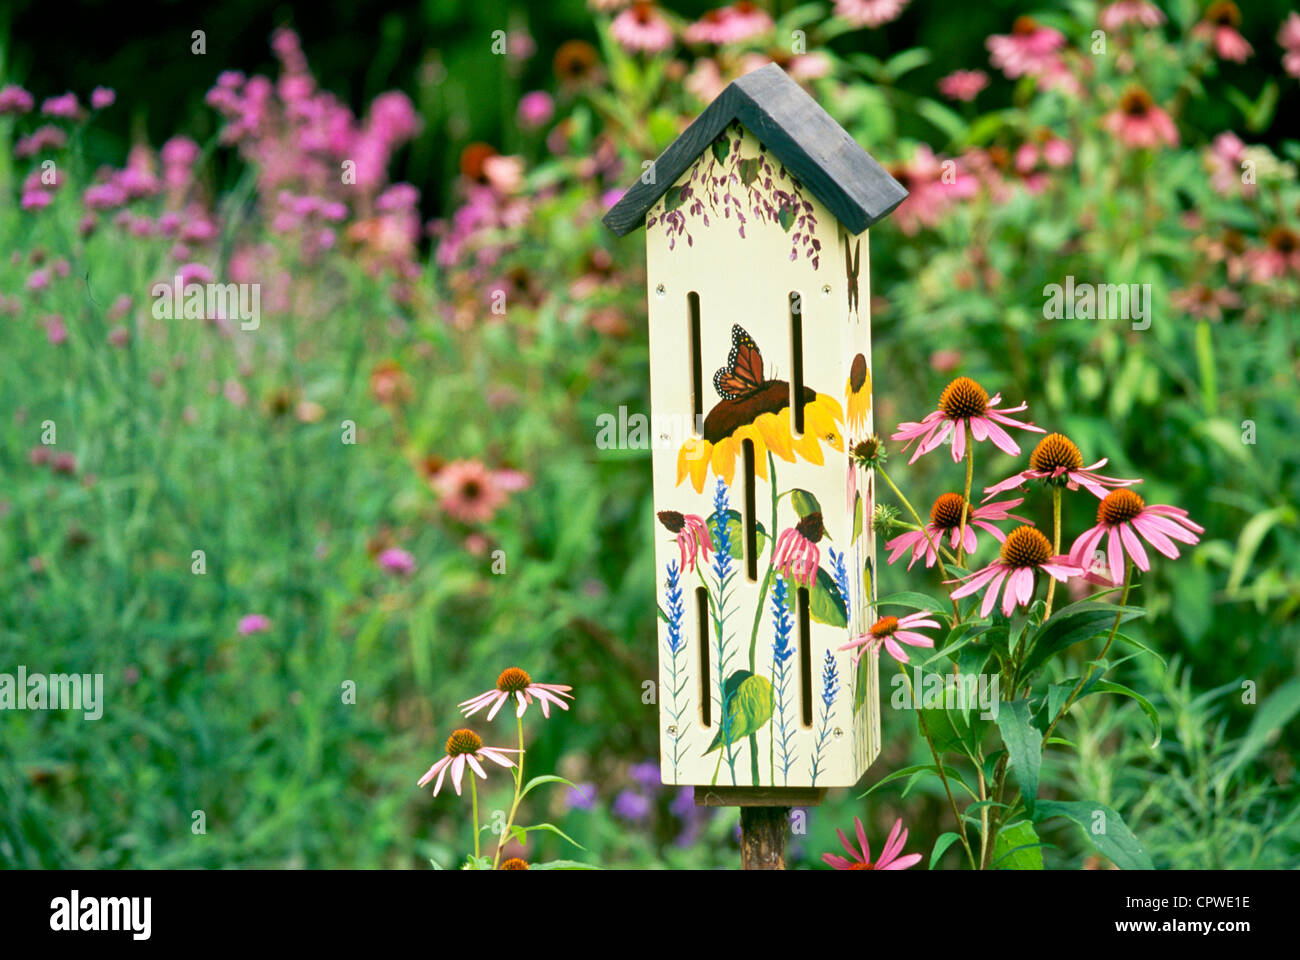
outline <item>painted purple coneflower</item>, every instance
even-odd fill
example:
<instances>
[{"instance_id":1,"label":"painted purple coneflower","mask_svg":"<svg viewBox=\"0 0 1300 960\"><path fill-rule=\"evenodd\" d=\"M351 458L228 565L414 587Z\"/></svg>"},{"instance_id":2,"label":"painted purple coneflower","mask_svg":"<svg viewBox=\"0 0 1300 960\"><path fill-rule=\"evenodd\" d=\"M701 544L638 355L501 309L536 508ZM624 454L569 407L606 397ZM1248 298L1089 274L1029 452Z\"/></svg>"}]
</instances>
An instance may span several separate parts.
<instances>
[{"instance_id":1,"label":"painted purple coneflower","mask_svg":"<svg viewBox=\"0 0 1300 960\"><path fill-rule=\"evenodd\" d=\"M1064 556L1053 556L1050 541L1042 532L1031 526L1021 526L1011 532L1003 543L999 558L984 568L969 575L951 595L954 600L985 590L980 616L988 616L1005 581L1001 611L1009 617L1017 605L1029 607L1035 587L1035 571L1040 570L1062 582L1083 574L1083 570Z\"/></svg>"},{"instance_id":2,"label":"painted purple coneflower","mask_svg":"<svg viewBox=\"0 0 1300 960\"><path fill-rule=\"evenodd\" d=\"M937 548L946 537L952 550L956 550L961 539L961 524L964 500L960 493L948 492L937 498L931 508L930 521L923 530L908 531L886 543L886 549L892 552L887 561L894 564L908 549L912 551L909 568L924 555L927 567L933 567L937 559ZM992 535L1000 542L1005 541L1005 534L990 522L1011 519L1028 523L1028 519L1008 512L1023 503L1024 497L973 507L968 510L963 548L968 555L979 547L975 527L979 527Z\"/></svg>"},{"instance_id":3,"label":"painted purple coneflower","mask_svg":"<svg viewBox=\"0 0 1300 960\"><path fill-rule=\"evenodd\" d=\"M1028 480L1041 479L1053 484L1062 485L1073 491L1082 486L1100 498L1107 494L1106 488L1127 486L1142 482L1136 479L1121 479L1104 476L1094 472L1107 464L1109 459L1105 458L1085 467L1080 450L1067 436L1053 432L1041 439L1031 454L1029 468L985 489L985 501L1000 493L1020 486Z\"/></svg>"},{"instance_id":4,"label":"painted purple coneflower","mask_svg":"<svg viewBox=\"0 0 1300 960\"><path fill-rule=\"evenodd\" d=\"M921 854L910 854L899 856L906 843L908 831L902 827L901 818L895 821L877 861L871 862L870 849L861 820L855 816L855 824L858 847L853 846L843 832L837 828L837 833L845 850L852 859L829 853L823 854L822 860L837 870L900 870L910 868L922 859Z\"/></svg>"},{"instance_id":5,"label":"painted purple coneflower","mask_svg":"<svg viewBox=\"0 0 1300 960\"><path fill-rule=\"evenodd\" d=\"M921 611L901 618L888 616L879 619L869 628L868 632L841 646L839 650L852 650L855 664L869 649L881 646L900 663L909 663L909 657L899 644L923 648L933 648L934 639L916 631L919 627L939 629L940 624L931 618L932 614L927 611Z\"/></svg>"},{"instance_id":6,"label":"painted purple coneflower","mask_svg":"<svg viewBox=\"0 0 1300 960\"><path fill-rule=\"evenodd\" d=\"M817 510L803 517L796 526L784 530L778 538L775 550L774 565L787 581L792 580L805 586L811 585L816 575L820 560L820 552L817 544L825 534L822 514Z\"/></svg>"},{"instance_id":7,"label":"painted purple coneflower","mask_svg":"<svg viewBox=\"0 0 1300 960\"><path fill-rule=\"evenodd\" d=\"M447 770L451 769L453 785L458 796L461 795L463 774L467 766L481 779L486 779L486 773L482 765L482 760L489 760L503 767L512 768L516 763L504 754L517 753L516 749L485 746L477 734L467 729L458 729L451 734L446 743L446 755L434 763L418 782L417 786L422 787L437 776L432 795L436 797L441 789Z\"/></svg>"},{"instance_id":8,"label":"painted purple coneflower","mask_svg":"<svg viewBox=\"0 0 1300 960\"><path fill-rule=\"evenodd\" d=\"M905 441L904 450L919 438L920 442L909 463L940 446L951 436L953 461L959 463L965 454L967 426L975 442L990 439L1000 450L1016 456L1021 450L1002 426L1007 426L1040 433L1046 432L1036 425L1015 420L1006 415L1027 409L1026 403L1000 411L994 409L1001 401L1000 393L990 399L985 389L976 380L963 376L952 380L941 394L937 409L926 416L921 422L902 422L891 439Z\"/></svg>"},{"instance_id":9,"label":"painted purple coneflower","mask_svg":"<svg viewBox=\"0 0 1300 960\"><path fill-rule=\"evenodd\" d=\"M1068 557L1071 564L1082 567L1087 565L1095 550L1099 548L1104 537L1106 541L1110 579L1117 584L1122 582L1125 574L1125 557L1130 557L1138 568L1146 572L1150 567L1149 560L1138 535L1167 557L1175 560L1180 554L1173 540L1195 545L1205 529L1189 520L1187 511L1168 505L1146 505L1143 499L1131 490L1119 489L1108 493L1098 506L1097 524L1079 536L1071 547Z\"/></svg>"},{"instance_id":10,"label":"painted purple coneflower","mask_svg":"<svg viewBox=\"0 0 1300 960\"><path fill-rule=\"evenodd\" d=\"M675 535L681 556L681 569L688 573L694 572L698 553L703 552L705 562L709 562L709 555L713 548L711 537L704 519L697 515L665 510L658 512L657 516L662 525L671 533Z\"/></svg>"},{"instance_id":11,"label":"painted purple coneflower","mask_svg":"<svg viewBox=\"0 0 1300 960\"><path fill-rule=\"evenodd\" d=\"M500 673L495 688L487 691L460 704L463 714L468 717L491 704L486 720L491 721L505 703L512 699L517 702L516 715L521 718L535 696L540 704L544 717L549 718L549 705L553 703L566 711L569 707L561 698L573 699L569 692L573 687L566 685L535 683L526 671L516 667L510 667Z\"/></svg>"}]
</instances>

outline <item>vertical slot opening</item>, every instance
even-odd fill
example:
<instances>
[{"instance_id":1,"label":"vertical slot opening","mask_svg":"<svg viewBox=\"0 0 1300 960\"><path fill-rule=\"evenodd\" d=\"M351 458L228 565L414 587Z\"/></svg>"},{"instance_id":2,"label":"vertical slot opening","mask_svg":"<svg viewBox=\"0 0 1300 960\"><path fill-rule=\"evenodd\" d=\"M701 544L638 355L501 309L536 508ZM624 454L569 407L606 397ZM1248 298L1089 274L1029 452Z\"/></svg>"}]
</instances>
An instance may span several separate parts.
<instances>
[{"instance_id":1,"label":"vertical slot opening","mask_svg":"<svg viewBox=\"0 0 1300 960\"><path fill-rule=\"evenodd\" d=\"M804 728L811 728L813 724L812 661L811 651L809 590L805 587L799 587L796 596L798 631L798 641L801 723Z\"/></svg>"},{"instance_id":2,"label":"vertical slot opening","mask_svg":"<svg viewBox=\"0 0 1300 960\"><path fill-rule=\"evenodd\" d=\"M699 433L703 411L703 380L700 309L700 297L696 291L688 292L689 336L691 354L692 386L692 430L697 434Z\"/></svg>"},{"instance_id":3,"label":"vertical slot opening","mask_svg":"<svg viewBox=\"0 0 1300 960\"><path fill-rule=\"evenodd\" d=\"M699 660L698 681L701 725L707 729L711 724L711 711L709 645L709 612L708 591L701 585L695 591L697 618L697 637L699 652Z\"/></svg>"},{"instance_id":4,"label":"vertical slot opening","mask_svg":"<svg viewBox=\"0 0 1300 960\"><path fill-rule=\"evenodd\" d=\"M744 466L743 529L743 549L748 579L752 582L758 580L758 557L756 511L755 448L752 439L744 439L742 445Z\"/></svg>"},{"instance_id":5,"label":"vertical slot opening","mask_svg":"<svg viewBox=\"0 0 1300 960\"><path fill-rule=\"evenodd\" d=\"M791 398L792 428L796 436L802 436L804 432L804 384L803 351L802 306L801 295L795 291L789 293L789 314L790 318L792 367L791 376Z\"/></svg>"}]
</instances>

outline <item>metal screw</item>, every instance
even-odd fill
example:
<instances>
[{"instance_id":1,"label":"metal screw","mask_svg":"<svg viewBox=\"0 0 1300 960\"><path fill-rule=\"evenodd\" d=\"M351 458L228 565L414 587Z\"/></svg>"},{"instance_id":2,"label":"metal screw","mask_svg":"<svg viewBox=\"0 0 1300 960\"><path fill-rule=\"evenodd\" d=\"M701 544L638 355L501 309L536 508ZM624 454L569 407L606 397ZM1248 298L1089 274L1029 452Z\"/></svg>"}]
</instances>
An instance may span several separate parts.
<instances>
[{"instance_id":1,"label":"metal screw","mask_svg":"<svg viewBox=\"0 0 1300 960\"><path fill-rule=\"evenodd\" d=\"M821 292L823 296L828 296L831 294L832 290L831 286L828 284L821 287Z\"/></svg>"},{"instance_id":2,"label":"metal screw","mask_svg":"<svg viewBox=\"0 0 1300 960\"><path fill-rule=\"evenodd\" d=\"M656 286L656 292L657 296L661 297L665 296L666 292L665 284L661 283Z\"/></svg>"},{"instance_id":3,"label":"metal screw","mask_svg":"<svg viewBox=\"0 0 1300 960\"><path fill-rule=\"evenodd\" d=\"M836 727L833 731L833 736L835 739L839 739L843 737L844 732L842 728Z\"/></svg>"},{"instance_id":4,"label":"metal screw","mask_svg":"<svg viewBox=\"0 0 1300 960\"><path fill-rule=\"evenodd\" d=\"M667 733L671 736L676 736L678 731L677 725L669 725L667 728Z\"/></svg>"}]
</instances>

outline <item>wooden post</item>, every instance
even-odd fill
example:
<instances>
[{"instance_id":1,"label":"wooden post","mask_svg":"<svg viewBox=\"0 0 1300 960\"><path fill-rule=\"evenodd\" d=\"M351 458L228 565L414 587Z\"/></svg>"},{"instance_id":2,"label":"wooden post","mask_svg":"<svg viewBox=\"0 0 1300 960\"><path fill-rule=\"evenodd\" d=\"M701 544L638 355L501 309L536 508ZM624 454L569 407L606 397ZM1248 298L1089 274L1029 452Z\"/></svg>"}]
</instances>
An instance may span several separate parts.
<instances>
[{"instance_id":1,"label":"wooden post","mask_svg":"<svg viewBox=\"0 0 1300 960\"><path fill-rule=\"evenodd\" d=\"M820 806L827 789L814 787L695 787L694 799L697 806L739 806L741 810L741 868L747 870L785 870L785 846L791 807Z\"/></svg>"},{"instance_id":2,"label":"wooden post","mask_svg":"<svg viewBox=\"0 0 1300 960\"><path fill-rule=\"evenodd\" d=\"M791 807L741 807L741 869L746 870L785 870L785 844Z\"/></svg>"}]
</instances>

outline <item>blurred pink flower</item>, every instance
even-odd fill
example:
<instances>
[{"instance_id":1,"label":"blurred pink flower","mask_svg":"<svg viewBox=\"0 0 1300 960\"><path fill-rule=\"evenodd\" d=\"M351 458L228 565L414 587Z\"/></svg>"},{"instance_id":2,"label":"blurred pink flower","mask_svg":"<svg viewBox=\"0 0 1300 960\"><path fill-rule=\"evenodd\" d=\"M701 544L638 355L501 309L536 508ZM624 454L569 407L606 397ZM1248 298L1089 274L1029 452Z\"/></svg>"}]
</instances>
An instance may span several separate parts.
<instances>
[{"instance_id":1,"label":"blurred pink flower","mask_svg":"<svg viewBox=\"0 0 1300 960\"><path fill-rule=\"evenodd\" d=\"M905 234L913 235L923 227L934 228L940 223L948 209L959 200L974 196L978 191L978 182L961 168L956 160L942 159L936 156L927 144L922 143L917 147L911 162L892 165L889 171L910 193L895 213L896 221Z\"/></svg>"},{"instance_id":2,"label":"blurred pink flower","mask_svg":"<svg viewBox=\"0 0 1300 960\"><path fill-rule=\"evenodd\" d=\"M683 36L686 43L722 45L742 42L765 33L773 28L774 22L768 13L751 2L739 2L732 5L709 11L699 20L686 27Z\"/></svg>"},{"instance_id":3,"label":"blurred pink flower","mask_svg":"<svg viewBox=\"0 0 1300 960\"><path fill-rule=\"evenodd\" d=\"M1241 21L1241 15L1237 6L1229 0L1219 0L1206 9L1202 20L1193 27L1192 36L1211 41L1220 59L1241 63L1250 57L1253 52L1252 45L1236 30Z\"/></svg>"},{"instance_id":4,"label":"blurred pink flower","mask_svg":"<svg viewBox=\"0 0 1300 960\"><path fill-rule=\"evenodd\" d=\"M104 109L112 105L116 99L116 95L113 89L100 86L95 88L92 92L90 100L92 108L96 110Z\"/></svg>"},{"instance_id":5,"label":"blurred pink flower","mask_svg":"<svg viewBox=\"0 0 1300 960\"><path fill-rule=\"evenodd\" d=\"M41 291L47 289L50 284L50 276L48 270L44 269L37 269L30 274L27 280L26 285L27 289L33 291Z\"/></svg>"},{"instance_id":6,"label":"blurred pink flower","mask_svg":"<svg viewBox=\"0 0 1300 960\"><path fill-rule=\"evenodd\" d=\"M1065 45L1066 40L1063 34L1053 28L1041 25L1031 17L1021 16L1014 21L1011 34L990 36L986 42L992 65L1004 72L1006 76L1013 79L1026 74L1034 75L1047 72L1059 60L1057 52Z\"/></svg>"},{"instance_id":7,"label":"blurred pink flower","mask_svg":"<svg viewBox=\"0 0 1300 960\"><path fill-rule=\"evenodd\" d=\"M416 565L414 556L409 552L400 548L390 548L381 552L377 559L378 564L387 572L403 576L411 574L414 570Z\"/></svg>"},{"instance_id":8,"label":"blurred pink flower","mask_svg":"<svg viewBox=\"0 0 1300 960\"><path fill-rule=\"evenodd\" d=\"M59 149L67 144L67 135L63 130L55 126L47 124L39 128L29 135L19 139L14 148L14 154L18 157L25 157L32 156L46 149Z\"/></svg>"},{"instance_id":9,"label":"blurred pink flower","mask_svg":"<svg viewBox=\"0 0 1300 960\"><path fill-rule=\"evenodd\" d=\"M673 29L654 4L647 2L639 2L618 14L610 24L610 35L629 52L659 53L667 49L673 42Z\"/></svg>"},{"instance_id":10,"label":"blurred pink flower","mask_svg":"<svg viewBox=\"0 0 1300 960\"><path fill-rule=\"evenodd\" d=\"M554 101L550 94L541 90L534 90L523 95L520 99L517 112L518 123L525 130L536 130L546 125L554 117Z\"/></svg>"},{"instance_id":11,"label":"blurred pink flower","mask_svg":"<svg viewBox=\"0 0 1300 960\"><path fill-rule=\"evenodd\" d=\"M1223 309L1240 307L1242 301L1240 296L1228 287L1212 288L1204 284L1199 283L1187 288L1170 292L1170 306L1195 318L1216 321L1221 319Z\"/></svg>"},{"instance_id":12,"label":"blurred pink flower","mask_svg":"<svg viewBox=\"0 0 1300 960\"><path fill-rule=\"evenodd\" d=\"M1265 237L1264 247L1253 247L1246 250L1243 256L1244 266L1255 282L1265 282L1282 277L1290 272L1300 275L1300 237L1292 230L1284 226L1278 226L1271 229Z\"/></svg>"},{"instance_id":13,"label":"blurred pink flower","mask_svg":"<svg viewBox=\"0 0 1300 960\"><path fill-rule=\"evenodd\" d=\"M0 89L0 115L11 114L24 114L30 112L34 105L34 98L26 89L14 84L8 84Z\"/></svg>"},{"instance_id":14,"label":"blurred pink flower","mask_svg":"<svg viewBox=\"0 0 1300 960\"><path fill-rule=\"evenodd\" d=\"M62 316L58 314L52 314L45 319L45 326L47 338L50 343L54 345L59 345L65 342L67 337L67 330L66 325Z\"/></svg>"},{"instance_id":15,"label":"blurred pink flower","mask_svg":"<svg viewBox=\"0 0 1300 960\"><path fill-rule=\"evenodd\" d=\"M967 102L973 101L978 94L988 86L989 80L988 76L983 70L957 70L938 80L938 89L945 96L951 99Z\"/></svg>"},{"instance_id":16,"label":"blurred pink flower","mask_svg":"<svg viewBox=\"0 0 1300 960\"><path fill-rule=\"evenodd\" d=\"M64 119L74 119L79 113L79 104L76 96L70 92L63 95L48 98L42 102L41 109L42 115Z\"/></svg>"},{"instance_id":17,"label":"blurred pink flower","mask_svg":"<svg viewBox=\"0 0 1300 960\"><path fill-rule=\"evenodd\" d=\"M1128 148L1158 149L1161 145L1176 146L1179 141L1177 130L1168 113L1156 106L1147 92L1139 87L1130 87L1123 95L1117 107L1103 117L1102 124Z\"/></svg>"},{"instance_id":18,"label":"blurred pink flower","mask_svg":"<svg viewBox=\"0 0 1300 960\"><path fill-rule=\"evenodd\" d=\"M52 194L40 189L25 190L21 197L20 204L20 208L24 210L31 210L42 209L49 206L53 199Z\"/></svg>"},{"instance_id":19,"label":"blurred pink flower","mask_svg":"<svg viewBox=\"0 0 1300 960\"><path fill-rule=\"evenodd\" d=\"M1165 22L1165 16L1159 8L1146 0L1118 0L1103 7L1098 16L1098 24L1105 30L1114 32L1130 22L1145 27L1155 27Z\"/></svg>"},{"instance_id":20,"label":"blurred pink flower","mask_svg":"<svg viewBox=\"0 0 1300 960\"><path fill-rule=\"evenodd\" d=\"M439 505L450 517L468 524L476 524L488 522L506 501L506 492L499 484L491 471L478 460L458 460L446 465L432 478L431 483L439 498Z\"/></svg>"},{"instance_id":21,"label":"blurred pink flower","mask_svg":"<svg viewBox=\"0 0 1300 960\"><path fill-rule=\"evenodd\" d=\"M238 621L237 629L240 634L246 636L270 630L271 624L270 618L259 613L244 616Z\"/></svg>"},{"instance_id":22,"label":"blurred pink flower","mask_svg":"<svg viewBox=\"0 0 1300 960\"><path fill-rule=\"evenodd\" d=\"M1205 161L1210 173L1211 185L1215 191L1224 196L1235 195L1238 191L1247 195L1253 194L1256 188L1255 184L1242 182L1242 162L1245 156L1246 145L1233 131L1224 131L1215 137L1205 154Z\"/></svg>"},{"instance_id":23,"label":"blurred pink flower","mask_svg":"<svg viewBox=\"0 0 1300 960\"><path fill-rule=\"evenodd\" d=\"M1293 77L1300 78L1300 13L1292 11L1280 27L1277 36L1277 43L1284 49L1283 64L1284 70ZM0 105L0 113L5 112ZM1 99L4 92L0 92Z\"/></svg>"},{"instance_id":24,"label":"blurred pink flower","mask_svg":"<svg viewBox=\"0 0 1300 960\"><path fill-rule=\"evenodd\" d=\"M876 28L897 18L907 5L908 0L835 0L834 14L846 20L854 26Z\"/></svg>"}]
</instances>

